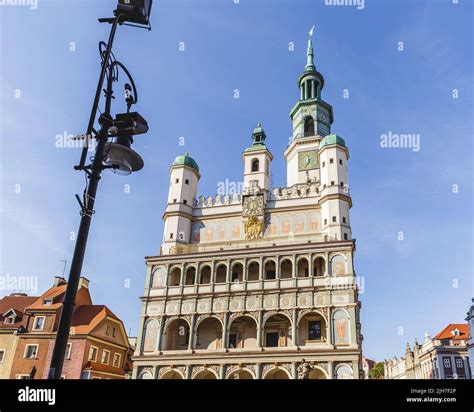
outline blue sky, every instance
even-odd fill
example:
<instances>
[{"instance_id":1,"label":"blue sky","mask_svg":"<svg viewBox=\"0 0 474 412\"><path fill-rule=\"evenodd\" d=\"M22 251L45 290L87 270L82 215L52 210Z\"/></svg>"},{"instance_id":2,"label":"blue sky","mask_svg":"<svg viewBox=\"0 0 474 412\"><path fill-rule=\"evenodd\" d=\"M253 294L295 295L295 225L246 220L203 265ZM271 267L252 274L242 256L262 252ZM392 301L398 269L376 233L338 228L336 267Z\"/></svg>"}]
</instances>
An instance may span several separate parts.
<instances>
[{"instance_id":1,"label":"blue sky","mask_svg":"<svg viewBox=\"0 0 474 412\"><path fill-rule=\"evenodd\" d=\"M252 128L261 121L267 134L267 143L275 157L272 168L274 186L286 186L283 152L292 131L288 113L298 98L296 79L304 68L307 32L315 24L315 64L325 77L324 99L334 107L335 120L332 130L345 139L350 149L349 175L353 207L351 211L352 229L357 242L355 264L357 275L365 277L361 311L364 353L379 360L403 353L406 341L421 340L425 329L435 335L449 323L463 322L472 294L473 257L472 192L473 162L473 53L472 2L445 0L366 0L361 11L354 6L327 6L324 1L257 0L169 1L154 1L151 31L120 27L113 52L131 71L137 83L140 101L136 108L150 122L149 134L136 137L134 148L144 157L145 169L126 178L105 172L100 184L83 273L89 280L94 302L107 304L136 335L146 267L142 257L158 253L162 237L162 217L167 195L169 167L175 156L189 150L201 167L200 195L216 194L218 182L242 180L241 151L250 144ZM57 135L85 133L99 70L98 41L108 38L108 26L97 23L97 17L109 16L115 1L79 1L39 0L38 7L0 6L1 57L1 214L0 275L38 276L40 292L50 286L53 276L62 274L62 258L70 263L74 244L69 234L78 230L79 216L74 193L83 193L84 175L73 170L81 150L56 147ZM380 148L380 135L390 133L420 134L421 150ZM116 91L115 111L124 110L121 85ZM240 99L234 99L234 90L239 89ZM458 99L453 99L453 89L458 90ZM179 51L179 42L184 42L185 50Z\"/></svg>"}]
</instances>

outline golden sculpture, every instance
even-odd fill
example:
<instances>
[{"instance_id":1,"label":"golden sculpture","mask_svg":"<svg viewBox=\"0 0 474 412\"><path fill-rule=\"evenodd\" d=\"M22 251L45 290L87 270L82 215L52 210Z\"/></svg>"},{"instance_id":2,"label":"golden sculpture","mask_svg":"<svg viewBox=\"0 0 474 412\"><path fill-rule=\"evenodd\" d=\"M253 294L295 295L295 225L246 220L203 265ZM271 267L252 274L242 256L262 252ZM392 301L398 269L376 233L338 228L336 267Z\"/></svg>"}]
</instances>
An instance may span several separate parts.
<instances>
[{"instance_id":1,"label":"golden sculpture","mask_svg":"<svg viewBox=\"0 0 474 412\"><path fill-rule=\"evenodd\" d=\"M264 226L263 221L259 220L256 216L251 216L245 224L244 228L245 232L245 238L248 239L257 239L262 237L263 235L263 230Z\"/></svg>"}]
</instances>

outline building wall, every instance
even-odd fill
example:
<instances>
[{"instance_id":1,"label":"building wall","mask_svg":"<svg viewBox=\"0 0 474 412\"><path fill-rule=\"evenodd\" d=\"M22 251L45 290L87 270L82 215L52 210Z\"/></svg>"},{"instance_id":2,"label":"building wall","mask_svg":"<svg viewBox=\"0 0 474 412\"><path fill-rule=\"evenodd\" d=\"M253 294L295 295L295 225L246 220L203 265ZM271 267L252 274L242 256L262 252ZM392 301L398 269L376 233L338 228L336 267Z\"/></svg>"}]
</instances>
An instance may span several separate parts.
<instances>
[{"instance_id":1,"label":"building wall","mask_svg":"<svg viewBox=\"0 0 474 412\"><path fill-rule=\"evenodd\" d=\"M5 350L4 355L3 362L0 363L0 379L8 379L10 376L16 350L18 340L18 336L11 333L6 334L4 333L0 333L0 350Z\"/></svg>"}]
</instances>

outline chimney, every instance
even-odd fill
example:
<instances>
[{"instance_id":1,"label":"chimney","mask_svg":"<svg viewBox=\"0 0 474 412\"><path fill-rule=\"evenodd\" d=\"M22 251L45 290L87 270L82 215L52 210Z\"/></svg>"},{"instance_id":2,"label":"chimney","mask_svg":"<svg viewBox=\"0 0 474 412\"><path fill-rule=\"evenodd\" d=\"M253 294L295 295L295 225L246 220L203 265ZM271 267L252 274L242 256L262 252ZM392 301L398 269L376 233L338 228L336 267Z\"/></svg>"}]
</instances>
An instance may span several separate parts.
<instances>
[{"instance_id":1,"label":"chimney","mask_svg":"<svg viewBox=\"0 0 474 412\"><path fill-rule=\"evenodd\" d=\"M88 289L89 284L89 280L86 278L81 276L79 282L79 290L80 288L84 288Z\"/></svg>"},{"instance_id":2,"label":"chimney","mask_svg":"<svg viewBox=\"0 0 474 412\"><path fill-rule=\"evenodd\" d=\"M66 278L65 280L64 278L60 276L56 276L55 275L54 280L53 286L56 287L66 282Z\"/></svg>"}]
</instances>

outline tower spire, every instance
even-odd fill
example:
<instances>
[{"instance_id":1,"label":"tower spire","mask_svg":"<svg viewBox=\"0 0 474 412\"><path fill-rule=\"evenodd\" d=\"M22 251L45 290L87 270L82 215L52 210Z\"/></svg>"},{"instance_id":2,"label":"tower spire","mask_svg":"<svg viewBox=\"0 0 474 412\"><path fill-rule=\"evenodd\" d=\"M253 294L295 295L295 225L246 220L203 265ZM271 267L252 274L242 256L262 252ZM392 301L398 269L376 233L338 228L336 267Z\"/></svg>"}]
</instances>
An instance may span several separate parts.
<instances>
[{"instance_id":1,"label":"tower spire","mask_svg":"<svg viewBox=\"0 0 474 412\"><path fill-rule=\"evenodd\" d=\"M313 26L309 32L309 36L307 50L307 63L305 67L305 72L314 71L316 71L314 63L314 58L312 42L312 38L315 26L313 24Z\"/></svg>"}]
</instances>

